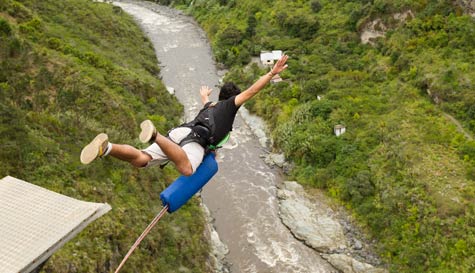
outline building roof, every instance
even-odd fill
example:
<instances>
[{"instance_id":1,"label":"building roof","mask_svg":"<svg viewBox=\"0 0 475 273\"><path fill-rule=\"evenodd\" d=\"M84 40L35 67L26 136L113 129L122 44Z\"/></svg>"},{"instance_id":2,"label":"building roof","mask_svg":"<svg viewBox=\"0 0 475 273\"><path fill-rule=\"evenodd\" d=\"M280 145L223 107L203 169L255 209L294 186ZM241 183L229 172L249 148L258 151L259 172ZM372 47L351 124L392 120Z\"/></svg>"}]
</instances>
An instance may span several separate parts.
<instances>
[{"instance_id":1,"label":"building roof","mask_svg":"<svg viewBox=\"0 0 475 273\"><path fill-rule=\"evenodd\" d=\"M30 272L43 262L90 223L109 211L111 207L107 204L86 202L74 199L48 190L13 177L7 176L0 180L0 272L5 273Z\"/></svg>"},{"instance_id":2,"label":"building roof","mask_svg":"<svg viewBox=\"0 0 475 273\"><path fill-rule=\"evenodd\" d=\"M273 50L272 52L264 51L260 53L260 57L261 61L273 60L277 60L281 58L282 56L282 51L280 50Z\"/></svg>"}]
</instances>

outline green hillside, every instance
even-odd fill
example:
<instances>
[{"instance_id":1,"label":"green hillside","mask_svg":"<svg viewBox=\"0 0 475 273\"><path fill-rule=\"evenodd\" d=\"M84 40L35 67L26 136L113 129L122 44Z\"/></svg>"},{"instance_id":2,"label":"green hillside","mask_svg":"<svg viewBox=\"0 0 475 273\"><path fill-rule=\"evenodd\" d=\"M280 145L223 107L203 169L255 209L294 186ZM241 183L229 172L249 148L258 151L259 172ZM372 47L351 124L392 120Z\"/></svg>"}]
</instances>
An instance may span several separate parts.
<instances>
[{"instance_id":1,"label":"green hillside","mask_svg":"<svg viewBox=\"0 0 475 273\"><path fill-rule=\"evenodd\" d=\"M165 131L178 123L183 109L158 79L159 70L152 45L128 15L110 5L84 0L27 0L23 1L1 0L0 8L0 177L10 175L66 195L86 201L106 202L112 205L113 210L88 227L50 259L42 272L112 272L138 236L161 208L159 194L178 174L171 169L137 170L124 163L108 159L100 160L88 166L80 165L79 158L80 149L99 132L108 132L111 141L138 145L139 123L146 118L152 119L160 131ZM176 272L177 267L183 272L205 272L209 246L204 236L204 218L196 201L192 201L178 212L164 218L144 241L127 263L122 272Z\"/></svg>"},{"instance_id":2,"label":"green hillside","mask_svg":"<svg viewBox=\"0 0 475 273\"><path fill-rule=\"evenodd\" d=\"M307 185L321 188L352 211L360 222L377 241L378 252L393 272L475 272L475 143L464 135L474 136L475 128L475 19L465 14L461 6L454 4L464 1L391 1L387 0L359 1L300 0L296 1L208 0L182 0L173 2L194 16L208 33L217 59L231 68L228 79L239 82L242 87L247 86L264 72L255 65L248 65L252 56L258 56L261 50L283 50L290 56L289 67L283 74L284 82L269 86L247 107L265 118L271 129L275 143L295 165L292 176ZM385 27L385 37L375 39L372 44L362 44L360 38L367 24L379 18ZM347 132L339 138L333 134L333 127L338 124L346 125ZM463 126L464 134L444 113L454 116ZM396 15L408 12L412 15L400 20Z\"/></svg>"}]
</instances>

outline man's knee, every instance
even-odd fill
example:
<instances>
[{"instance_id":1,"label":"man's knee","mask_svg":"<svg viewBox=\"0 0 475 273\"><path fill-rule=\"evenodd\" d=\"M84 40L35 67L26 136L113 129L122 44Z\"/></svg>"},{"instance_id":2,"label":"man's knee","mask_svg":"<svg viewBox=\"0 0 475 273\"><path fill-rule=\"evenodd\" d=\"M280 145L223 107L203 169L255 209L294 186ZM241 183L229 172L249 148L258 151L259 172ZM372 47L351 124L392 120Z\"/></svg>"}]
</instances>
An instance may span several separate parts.
<instances>
[{"instance_id":1,"label":"man's knee","mask_svg":"<svg viewBox=\"0 0 475 273\"><path fill-rule=\"evenodd\" d=\"M193 170L192 166L190 162L185 163L187 164L181 164L181 166L177 166L177 170L183 175L186 176L191 176L193 174Z\"/></svg>"},{"instance_id":2,"label":"man's knee","mask_svg":"<svg viewBox=\"0 0 475 273\"><path fill-rule=\"evenodd\" d=\"M146 167L148 164L152 159L152 157L146 153L145 152L141 152L141 155L135 159L131 161L131 164L135 167L139 168Z\"/></svg>"}]
</instances>

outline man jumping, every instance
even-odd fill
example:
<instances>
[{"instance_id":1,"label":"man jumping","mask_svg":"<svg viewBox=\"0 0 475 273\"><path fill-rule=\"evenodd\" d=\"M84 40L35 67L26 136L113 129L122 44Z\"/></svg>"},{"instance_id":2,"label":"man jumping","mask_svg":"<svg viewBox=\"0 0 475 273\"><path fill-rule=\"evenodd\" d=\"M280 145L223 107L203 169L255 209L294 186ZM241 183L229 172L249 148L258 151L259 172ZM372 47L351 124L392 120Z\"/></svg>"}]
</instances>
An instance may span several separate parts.
<instances>
[{"instance_id":1,"label":"man jumping","mask_svg":"<svg viewBox=\"0 0 475 273\"><path fill-rule=\"evenodd\" d=\"M245 91L241 92L239 88L233 83L225 83L220 90L218 103L213 103L208 100L212 90L206 86L201 86L200 95L204 107L193 121L181 125L169 131L167 136L160 134L150 120L146 120L141 123L141 131L139 138L142 143L152 143L147 149L140 150L127 144L114 144L109 142L107 134L103 133L99 134L87 145L81 151L80 159L83 164L88 164L98 157L104 157L108 155L127 162L136 167L146 167L163 164L169 160L173 162L180 173L186 176L192 175L201 163L205 154L227 136L232 129L233 123L239 107L254 96L276 75L286 69L288 56L284 55L280 58L269 72L261 77Z\"/></svg>"}]
</instances>

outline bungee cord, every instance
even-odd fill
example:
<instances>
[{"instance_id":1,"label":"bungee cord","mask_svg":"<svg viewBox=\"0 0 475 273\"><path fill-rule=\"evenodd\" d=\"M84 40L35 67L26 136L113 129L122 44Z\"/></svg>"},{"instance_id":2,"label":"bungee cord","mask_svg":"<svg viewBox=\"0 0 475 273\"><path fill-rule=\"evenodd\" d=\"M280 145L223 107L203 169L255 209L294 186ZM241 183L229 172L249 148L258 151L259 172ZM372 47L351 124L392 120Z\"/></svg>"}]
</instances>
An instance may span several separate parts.
<instances>
[{"instance_id":1,"label":"bungee cord","mask_svg":"<svg viewBox=\"0 0 475 273\"><path fill-rule=\"evenodd\" d=\"M118 273L128 259L132 253L138 246L141 242L147 235L150 231L167 211L169 207L167 203L162 209L155 217L152 221L138 238L136 241L129 250L128 252L123 259L114 273Z\"/></svg>"}]
</instances>

